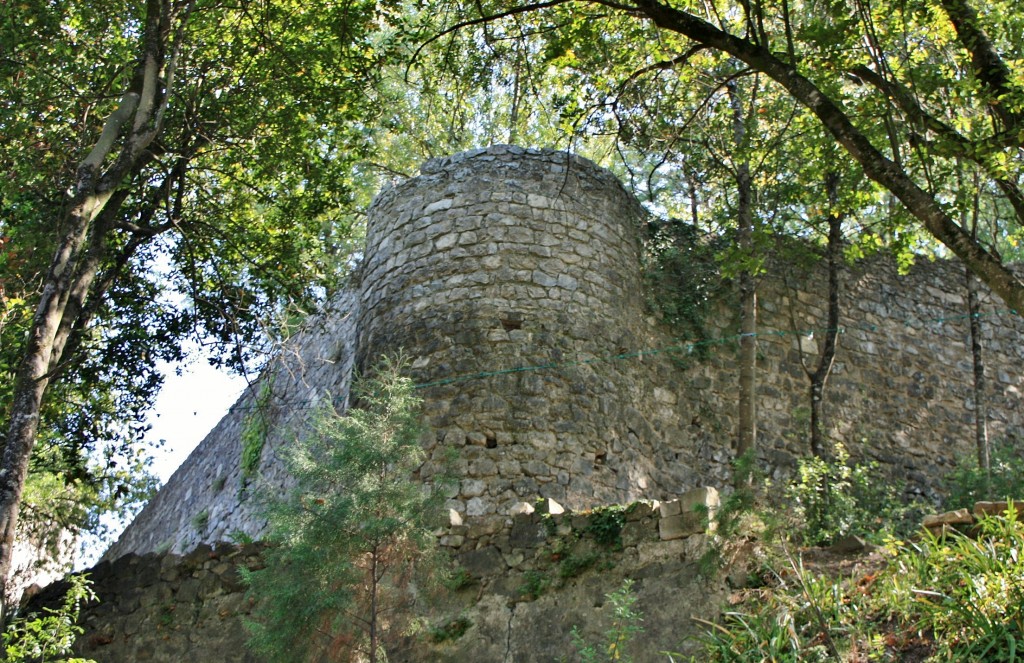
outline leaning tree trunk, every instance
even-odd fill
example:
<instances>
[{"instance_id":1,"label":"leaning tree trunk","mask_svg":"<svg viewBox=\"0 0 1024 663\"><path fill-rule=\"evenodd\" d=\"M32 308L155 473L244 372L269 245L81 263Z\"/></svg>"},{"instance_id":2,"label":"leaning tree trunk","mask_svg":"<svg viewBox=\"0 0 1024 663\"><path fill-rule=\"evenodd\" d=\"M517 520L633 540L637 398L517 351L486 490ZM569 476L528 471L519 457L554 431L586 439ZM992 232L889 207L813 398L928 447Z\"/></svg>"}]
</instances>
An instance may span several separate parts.
<instances>
[{"instance_id":1,"label":"leaning tree trunk","mask_svg":"<svg viewBox=\"0 0 1024 663\"><path fill-rule=\"evenodd\" d=\"M88 300L96 278L110 224L125 196L118 189L139 172L152 156L148 149L161 130L167 102L173 88L175 66L192 1L176 5L169 0L147 0L145 24L140 44L139 61L130 84L116 111L108 118L95 145L77 169L62 220L54 225L62 230L16 372L9 424L0 459L0 607L11 603L8 584L20 504L47 386L60 363L71 332L91 309ZM172 25L179 16L177 32L172 35Z\"/></svg>"},{"instance_id":2,"label":"leaning tree trunk","mask_svg":"<svg viewBox=\"0 0 1024 663\"><path fill-rule=\"evenodd\" d=\"M811 453L818 458L823 458L825 454L825 445L823 403L825 386L834 364L839 328L839 269L841 257L841 251L843 215L836 210L838 203L838 176L834 173L828 173L826 180L827 193L831 209L827 219L829 228L826 252L828 275L828 305L826 329L824 333L824 342L817 366L812 373L805 368L810 381L811 421Z\"/></svg>"}]
</instances>

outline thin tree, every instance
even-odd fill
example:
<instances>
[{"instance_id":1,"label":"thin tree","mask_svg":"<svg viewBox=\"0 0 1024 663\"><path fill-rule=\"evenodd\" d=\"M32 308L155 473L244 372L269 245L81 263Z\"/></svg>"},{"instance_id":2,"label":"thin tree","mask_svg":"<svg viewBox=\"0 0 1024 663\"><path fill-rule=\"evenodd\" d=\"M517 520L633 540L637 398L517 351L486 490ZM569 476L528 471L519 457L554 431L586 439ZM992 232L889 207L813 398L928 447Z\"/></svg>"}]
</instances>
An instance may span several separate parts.
<instances>
[{"instance_id":1,"label":"thin tree","mask_svg":"<svg viewBox=\"0 0 1024 663\"><path fill-rule=\"evenodd\" d=\"M284 462L297 484L286 498L273 497L267 502L270 534L265 568L245 575L256 603L251 645L271 661L329 660L334 661L383 660L413 596L408 585L437 568L439 549L432 533L439 523L443 504L444 471L433 476L429 489L412 477L425 459L418 410L420 404L411 381L400 374L401 363L383 360L372 378L361 379L356 390L358 407L342 417L327 405L315 419L312 434L288 450Z\"/></svg>"},{"instance_id":2,"label":"thin tree","mask_svg":"<svg viewBox=\"0 0 1024 663\"><path fill-rule=\"evenodd\" d=\"M799 352L801 365L810 382L809 390L810 412L811 454L817 458L824 458L826 452L823 408L825 387L832 370L836 354L839 329L840 307L839 301L840 289L839 274L842 257L842 227L845 215L838 210L838 197L839 175L835 172L828 172L825 183L829 208L827 216L828 232L825 254L828 281L826 326L822 333L823 341L816 365L812 370L805 360L803 352ZM795 332L796 324L795 318L792 322Z\"/></svg>"},{"instance_id":3,"label":"thin tree","mask_svg":"<svg viewBox=\"0 0 1024 663\"><path fill-rule=\"evenodd\" d=\"M757 342L757 274L755 255L755 238L756 226L753 197L754 193L749 160L747 156L747 133L744 105L734 80L726 85L732 120L733 138L739 159L735 172L737 191L737 242L742 262L738 278L740 301L740 321L737 431L736 436L736 453L739 458L756 452L757 426L756 402ZM736 482L745 482L750 480L749 475L735 477Z\"/></svg>"}]
</instances>

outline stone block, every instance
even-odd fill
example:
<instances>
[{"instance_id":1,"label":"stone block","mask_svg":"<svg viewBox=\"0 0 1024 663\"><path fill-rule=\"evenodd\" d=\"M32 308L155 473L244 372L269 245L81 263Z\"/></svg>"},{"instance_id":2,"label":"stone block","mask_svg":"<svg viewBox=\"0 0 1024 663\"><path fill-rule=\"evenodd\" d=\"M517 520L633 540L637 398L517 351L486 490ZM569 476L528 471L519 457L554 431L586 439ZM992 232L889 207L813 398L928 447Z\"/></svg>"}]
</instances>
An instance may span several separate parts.
<instances>
[{"instance_id":1,"label":"stone block","mask_svg":"<svg viewBox=\"0 0 1024 663\"><path fill-rule=\"evenodd\" d=\"M509 510L509 515L515 516L534 513L535 509L533 505L527 502L519 502L511 506Z\"/></svg>"},{"instance_id":2,"label":"stone block","mask_svg":"<svg viewBox=\"0 0 1024 663\"><path fill-rule=\"evenodd\" d=\"M666 541L684 538L704 531L705 520L702 515L695 513L681 513L676 515L660 518L658 528L660 540Z\"/></svg>"},{"instance_id":3,"label":"stone block","mask_svg":"<svg viewBox=\"0 0 1024 663\"><path fill-rule=\"evenodd\" d=\"M458 557L459 563L472 577L479 578L504 573L508 567L501 553L493 545L488 547L460 553Z\"/></svg>"},{"instance_id":4,"label":"stone block","mask_svg":"<svg viewBox=\"0 0 1024 663\"><path fill-rule=\"evenodd\" d=\"M940 527L945 525L968 524L974 524L974 518L966 508L956 510L947 512L940 514L931 514L924 517L922 525L929 528Z\"/></svg>"},{"instance_id":5,"label":"stone block","mask_svg":"<svg viewBox=\"0 0 1024 663\"><path fill-rule=\"evenodd\" d=\"M973 509L973 513L975 517L979 518L983 516L1003 516L1010 506L1007 501L997 501L993 502L987 501L980 501L975 503ZM1014 509L1020 514L1020 508L1017 502L1014 502Z\"/></svg>"},{"instance_id":6,"label":"stone block","mask_svg":"<svg viewBox=\"0 0 1024 663\"><path fill-rule=\"evenodd\" d=\"M534 548L540 545L547 537L547 531L545 527L538 519L531 515L521 515L515 517L509 533L509 545L514 548Z\"/></svg>"}]
</instances>

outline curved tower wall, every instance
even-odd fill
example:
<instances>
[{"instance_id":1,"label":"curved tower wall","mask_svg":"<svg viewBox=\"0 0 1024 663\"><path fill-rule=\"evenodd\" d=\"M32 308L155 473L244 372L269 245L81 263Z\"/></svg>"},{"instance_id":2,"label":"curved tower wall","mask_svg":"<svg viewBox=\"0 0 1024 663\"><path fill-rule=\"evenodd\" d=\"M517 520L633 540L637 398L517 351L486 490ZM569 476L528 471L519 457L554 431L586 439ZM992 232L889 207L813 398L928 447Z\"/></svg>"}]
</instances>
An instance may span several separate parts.
<instances>
[{"instance_id":1,"label":"curved tower wall","mask_svg":"<svg viewBox=\"0 0 1024 663\"><path fill-rule=\"evenodd\" d=\"M502 510L507 504L543 495L575 507L639 496L648 487L640 477L651 474L650 456L629 443L627 426L614 416L642 390L630 361L595 361L642 346L646 324L641 293L639 225L644 216L642 208L610 173L585 160L562 153L512 148L494 148L427 162L421 175L381 193L370 211L360 299L359 364L365 366L381 355L403 351L413 359L413 378L420 384L436 446L457 448L461 484L456 506L475 516Z\"/></svg>"}]
</instances>

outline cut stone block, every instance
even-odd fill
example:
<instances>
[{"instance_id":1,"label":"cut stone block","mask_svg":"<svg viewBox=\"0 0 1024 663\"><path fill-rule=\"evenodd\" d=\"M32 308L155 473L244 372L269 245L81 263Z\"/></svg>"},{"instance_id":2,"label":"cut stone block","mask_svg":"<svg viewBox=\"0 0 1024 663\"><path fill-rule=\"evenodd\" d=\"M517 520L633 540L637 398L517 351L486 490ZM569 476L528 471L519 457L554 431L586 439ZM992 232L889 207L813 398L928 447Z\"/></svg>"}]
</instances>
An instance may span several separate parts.
<instances>
[{"instance_id":1,"label":"cut stone block","mask_svg":"<svg viewBox=\"0 0 1024 663\"><path fill-rule=\"evenodd\" d=\"M980 501L975 503L973 508L973 512L976 517L987 516L1003 516L1009 507L1008 501L997 501L993 502L987 501ZM1020 509L1019 503L1015 501L1014 508L1019 515Z\"/></svg>"},{"instance_id":2,"label":"cut stone block","mask_svg":"<svg viewBox=\"0 0 1024 663\"><path fill-rule=\"evenodd\" d=\"M938 527L943 525L970 524L974 524L974 518L966 508L956 510L947 512L940 514L932 514L924 517L923 521L923 525L929 528Z\"/></svg>"}]
</instances>

